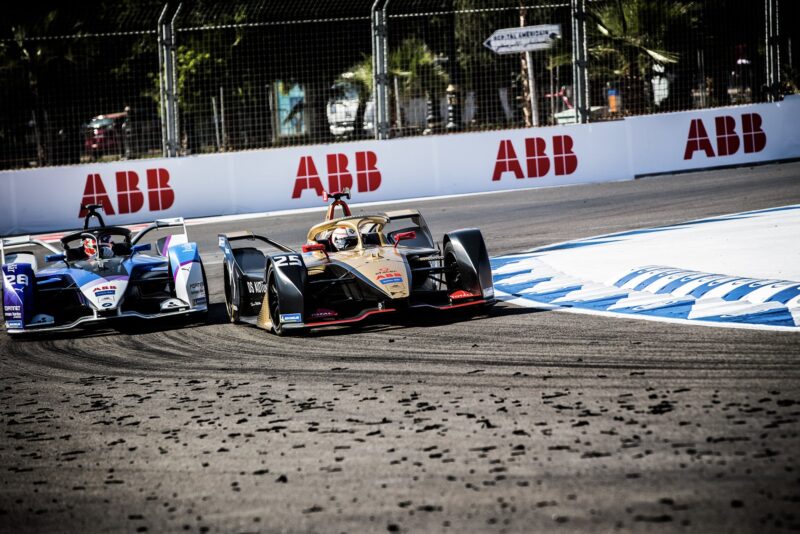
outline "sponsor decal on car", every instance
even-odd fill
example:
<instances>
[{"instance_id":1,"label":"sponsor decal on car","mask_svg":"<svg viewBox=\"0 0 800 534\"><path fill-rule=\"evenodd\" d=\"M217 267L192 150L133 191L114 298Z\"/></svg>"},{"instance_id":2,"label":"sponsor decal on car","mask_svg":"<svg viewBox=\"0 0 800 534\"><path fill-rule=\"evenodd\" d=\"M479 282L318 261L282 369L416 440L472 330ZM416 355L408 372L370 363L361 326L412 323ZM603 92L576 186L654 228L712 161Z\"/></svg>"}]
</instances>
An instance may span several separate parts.
<instances>
[{"instance_id":1,"label":"sponsor decal on car","mask_svg":"<svg viewBox=\"0 0 800 534\"><path fill-rule=\"evenodd\" d=\"M6 321L7 328L10 329L22 329L23 325L22 321L18 320L14 320L10 321Z\"/></svg>"},{"instance_id":2,"label":"sponsor decal on car","mask_svg":"<svg viewBox=\"0 0 800 534\"><path fill-rule=\"evenodd\" d=\"M333 318L338 316L338 313L336 311L324 308L319 308L309 316L313 319L320 319Z\"/></svg>"},{"instance_id":3,"label":"sponsor decal on car","mask_svg":"<svg viewBox=\"0 0 800 534\"><path fill-rule=\"evenodd\" d=\"M251 281L247 281L247 288L250 293L255 293L264 294L267 288L265 282L261 281L257 281L255 282Z\"/></svg>"},{"instance_id":4,"label":"sponsor decal on car","mask_svg":"<svg viewBox=\"0 0 800 534\"><path fill-rule=\"evenodd\" d=\"M299 313L295 313L291 314L280 314L280 321L283 323L298 323L302 322L302 315Z\"/></svg>"},{"instance_id":5,"label":"sponsor decal on car","mask_svg":"<svg viewBox=\"0 0 800 534\"><path fill-rule=\"evenodd\" d=\"M189 290L192 295L196 295L198 294L205 293L204 287L202 282L197 282L189 285Z\"/></svg>"},{"instance_id":6,"label":"sponsor decal on car","mask_svg":"<svg viewBox=\"0 0 800 534\"><path fill-rule=\"evenodd\" d=\"M402 274L398 272L394 271L389 271L387 272L382 272L377 275L376 278L380 283L385 285L390 284L403 282Z\"/></svg>"},{"instance_id":7,"label":"sponsor decal on car","mask_svg":"<svg viewBox=\"0 0 800 534\"><path fill-rule=\"evenodd\" d=\"M475 297L481 295L471 293L467 291L461 290L457 290L448 296L453 300L457 300Z\"/></svg>"}]
</instances>

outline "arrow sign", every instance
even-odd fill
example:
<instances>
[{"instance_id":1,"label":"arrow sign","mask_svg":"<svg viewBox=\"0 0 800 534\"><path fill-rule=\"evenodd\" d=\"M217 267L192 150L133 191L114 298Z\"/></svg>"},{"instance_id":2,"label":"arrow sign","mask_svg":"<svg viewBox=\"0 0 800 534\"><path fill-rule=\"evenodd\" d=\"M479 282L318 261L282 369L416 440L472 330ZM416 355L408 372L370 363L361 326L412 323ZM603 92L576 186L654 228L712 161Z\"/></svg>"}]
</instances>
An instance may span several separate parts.
<instances>
[{"instance_id":1,"label":"arrow sign","mask_svg":"<svg viewBox=\"0 0 800 534\"><path fill-rule=\"evenodd\" d=\"M498 54L506 54L549 49L555 40L561 38L561 27L558 23L549 25L544 25L510 28L497 30L484 42L484 46Z\"/></svg>"}]
</instances>

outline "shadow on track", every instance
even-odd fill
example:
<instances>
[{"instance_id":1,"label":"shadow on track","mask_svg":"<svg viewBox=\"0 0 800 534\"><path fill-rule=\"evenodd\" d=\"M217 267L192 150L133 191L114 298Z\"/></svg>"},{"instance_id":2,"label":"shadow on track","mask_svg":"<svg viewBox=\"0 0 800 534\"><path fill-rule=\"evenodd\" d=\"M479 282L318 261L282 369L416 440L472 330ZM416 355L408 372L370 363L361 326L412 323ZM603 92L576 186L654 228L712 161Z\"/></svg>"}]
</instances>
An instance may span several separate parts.
<instances>
[{"instance_id":1,"label":"shadow on track","mask_svg":"<svg viewBox=\"0 0 800 534\"><path fill-rule=\"evenodd\" d=\"M527 315L550 310L547 310L519 307L499 302L478 312L469 309L444 311L428 310L423 309L398 313L389 318L377 319L367 319L361 322L345 326L334 326L322 327L303 333L301 337L317 338L349 335L356 333L365 333L384 332L414 327L419 328L448 326L455 324L473 321L482 322L494 318L521 315Z\"/></svg>"},{"instance_id":2,"label":"shadow on track","mask_svg":"<svg viewBox=\"0 0 800 534\"><path fill-rule=\"evenodd\" d=\"M211 304L207 315L196 313L160 319L143 319L133 318L118 320L113 318L104 323L88 325L71 330L51 332L31 332L14 336L13 339L22 342L56 341L62 340L111 337L120 334L130 335L147 334L193 328L209 324L223 324L228 322L224 304Z\"/></svg>"}]
</instances>

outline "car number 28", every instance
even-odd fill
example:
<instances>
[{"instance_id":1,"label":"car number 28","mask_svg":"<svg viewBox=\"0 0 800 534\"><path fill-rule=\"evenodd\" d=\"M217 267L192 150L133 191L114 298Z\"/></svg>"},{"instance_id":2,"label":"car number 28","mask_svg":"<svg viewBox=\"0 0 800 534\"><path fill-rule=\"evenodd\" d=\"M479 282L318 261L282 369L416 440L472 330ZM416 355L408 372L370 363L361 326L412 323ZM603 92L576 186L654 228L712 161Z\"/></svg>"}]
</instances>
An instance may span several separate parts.
<instances>
[{"instance_id":1,"label":"car number 28","mask_svg":"<svg viewBox=\"0 0 800 534\"><path fill-rule=\"evenodd\" d=\"M276 266L280 267L293 266L302 266L302 261L298 255L284 255L282 256L274 256L273 260Z\"/></svg>"}]
</instances>

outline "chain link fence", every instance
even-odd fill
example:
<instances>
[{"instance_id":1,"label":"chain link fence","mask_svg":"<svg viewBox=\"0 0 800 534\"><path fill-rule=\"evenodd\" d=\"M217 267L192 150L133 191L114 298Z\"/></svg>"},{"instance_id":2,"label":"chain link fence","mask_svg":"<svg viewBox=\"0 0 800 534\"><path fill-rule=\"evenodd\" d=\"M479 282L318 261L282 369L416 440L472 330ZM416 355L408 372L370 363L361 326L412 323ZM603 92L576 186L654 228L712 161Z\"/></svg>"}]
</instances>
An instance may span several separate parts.
<instances>
[{"instance_id":1,"label":"chain link fence","mask_svg":"<svg viewBox=\"0 0 800 534\"><path fill-rule=\"evenodd\" d=\"M40 7L12 16L0 41L0 94L5 108L0 120L0 169L14 169L132 158L184 155L346 141L615 120L626 116L771 101L798 90L798 6L791 0L345 0L274 3L247 1L180 4L148 0L66 10ZM519 51L502 30L512 30L526 42L539 41L535 50Z\"/></svg>"}]
</instances>

